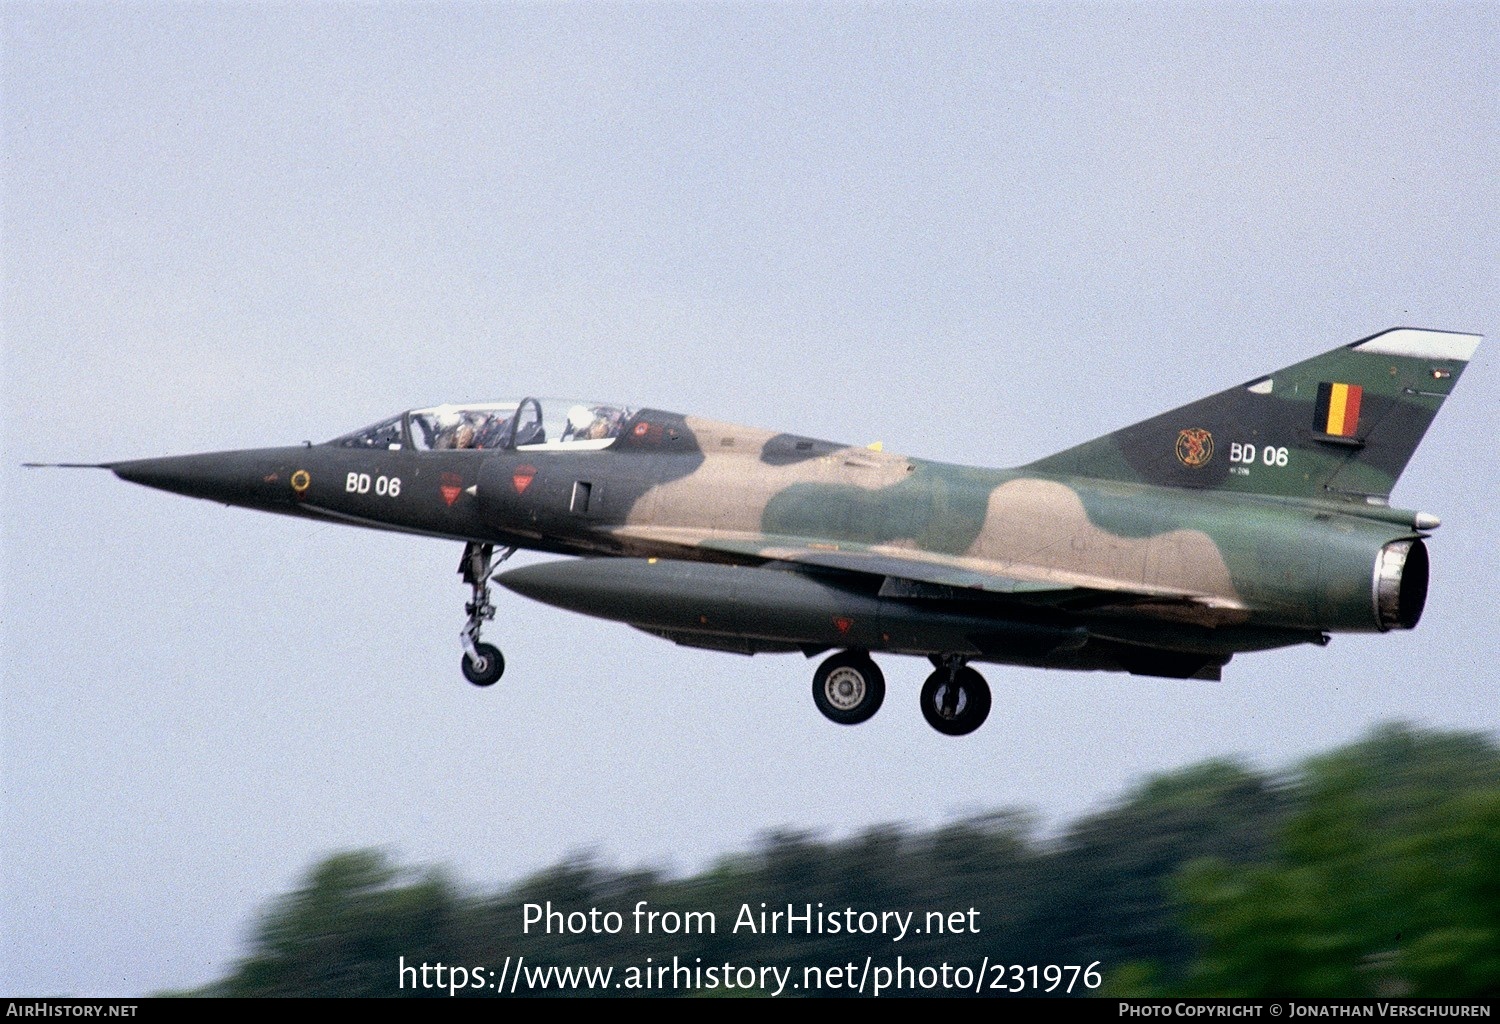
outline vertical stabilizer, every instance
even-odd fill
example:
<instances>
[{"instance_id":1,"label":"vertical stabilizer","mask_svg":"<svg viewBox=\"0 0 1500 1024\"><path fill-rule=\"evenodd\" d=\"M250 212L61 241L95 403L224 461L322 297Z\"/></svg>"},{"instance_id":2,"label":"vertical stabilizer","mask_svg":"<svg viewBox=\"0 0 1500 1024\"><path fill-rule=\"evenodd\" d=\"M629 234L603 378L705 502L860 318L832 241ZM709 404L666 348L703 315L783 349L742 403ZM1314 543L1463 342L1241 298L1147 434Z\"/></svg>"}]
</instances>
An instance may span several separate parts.
<instances>
[{"instance_id":1,"label":"vertical stabilizer","mask_svg":"<svg viewBox=\"0 0 1500 1024\"><path fill-rule=\"evenodd\" d=\"M1384 502L1481 341L1479 335L1398 327L1309 359L1032 463L1024 469L1042 474L1144 482L1158 485L1287 496Z\"/></svg>"}]
</instances>

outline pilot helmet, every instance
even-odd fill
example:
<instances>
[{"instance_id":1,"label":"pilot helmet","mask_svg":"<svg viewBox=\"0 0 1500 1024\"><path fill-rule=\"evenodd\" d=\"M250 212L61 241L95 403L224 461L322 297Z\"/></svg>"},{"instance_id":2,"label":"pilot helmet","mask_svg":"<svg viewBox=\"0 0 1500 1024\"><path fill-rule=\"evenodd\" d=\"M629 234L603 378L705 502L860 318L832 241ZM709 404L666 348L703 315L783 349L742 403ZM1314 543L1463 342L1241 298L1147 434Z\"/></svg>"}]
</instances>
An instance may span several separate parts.
<instances>
[{"instance_id":1,"label":"pilot helmet","mask_svg":"<svg viewBox=\"0 0 1500 1024\"><path fill-rule=\"evenodd\" d=\"M563 433L564 439L583 438L594 419L594 414L587 406L579 404L571 407L567 415L566 426Z\"/></svg>"}]
</instances>

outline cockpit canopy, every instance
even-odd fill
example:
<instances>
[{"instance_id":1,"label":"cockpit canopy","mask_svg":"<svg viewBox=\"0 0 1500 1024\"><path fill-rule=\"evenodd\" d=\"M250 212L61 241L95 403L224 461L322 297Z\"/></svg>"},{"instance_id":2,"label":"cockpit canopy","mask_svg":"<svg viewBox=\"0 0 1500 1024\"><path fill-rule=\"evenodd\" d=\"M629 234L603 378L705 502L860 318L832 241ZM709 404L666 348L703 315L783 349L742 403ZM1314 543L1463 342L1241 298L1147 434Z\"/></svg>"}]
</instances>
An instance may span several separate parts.
<instances>
[{"instance_id":1,"label":"cockpit canopy","mask_svg":"<svg viewBox=\"0 0 1500 1024\"><path fill-rule=\"evenodd\" d=\"M562 399L527 398L517 401L438 406L408 411L329 442L343 448L439 450L464 449L595 450L607 447L619 437L635 410L614 404Z\"/></svg>"}]
</instances>

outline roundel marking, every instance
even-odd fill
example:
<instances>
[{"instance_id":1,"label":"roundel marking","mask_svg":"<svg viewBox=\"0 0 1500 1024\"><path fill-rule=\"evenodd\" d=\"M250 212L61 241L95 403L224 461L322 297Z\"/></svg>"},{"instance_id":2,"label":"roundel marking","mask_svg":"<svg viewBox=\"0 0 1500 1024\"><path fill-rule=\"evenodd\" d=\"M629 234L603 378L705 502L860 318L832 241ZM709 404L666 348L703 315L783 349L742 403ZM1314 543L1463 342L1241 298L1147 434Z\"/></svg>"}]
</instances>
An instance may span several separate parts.
<instances>
[{"instance_id":1,"label":"roundel marking","mask_svg":"<svg viewBox=\"0 0 1500 1024\"><path fill-rule=\"evenodd\" d=\"M305 469L298 469L291 475L290 480L291 487L299 496L305 493L310 486L310 475Z\"/></svg>"}]
</instances>

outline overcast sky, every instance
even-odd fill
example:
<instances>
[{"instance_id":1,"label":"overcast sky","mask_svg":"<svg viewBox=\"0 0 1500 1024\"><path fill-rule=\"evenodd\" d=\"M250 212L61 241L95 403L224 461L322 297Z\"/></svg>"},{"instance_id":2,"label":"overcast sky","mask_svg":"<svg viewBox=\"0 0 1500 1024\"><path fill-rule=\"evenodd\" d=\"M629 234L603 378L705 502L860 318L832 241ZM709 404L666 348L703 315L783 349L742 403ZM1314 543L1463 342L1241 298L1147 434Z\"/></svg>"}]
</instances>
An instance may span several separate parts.
<instances>
[{"instance_id":1,"label":"overcast sky","mask_svg":"<svg viewBox=\"0 0 1500 1024\"><path fill-rule=\"evenodd\" d=\"M954 741L926 727L916 705L925 662L885 657L886 707L862 728L832 726L812 707L807 660L698 652L501 593L495 629L510 666L500 686L480 692L459 677L460 545L268 516L134 487L98 471L20 471L21 460L101 460L324 440L414 405L535 394L594 396L973 464L1016 465L1393 325L1493 334L1500 323L1500 71L1496 5L514 5L4 4L4 674L0 841L0 993L122 995L207 982L228 970L256 913L326 852L371 844L493 887L591 848L613 863L692 870L780 825L844 835L878 822L930 825L992 807L1029 806L1054 825L1113 799L1145 774L1220 755L1281 767L1389 721L1498 730L1500 342L1485 343L1396 490L1394 503L1439 514L1432 594L1419 630L1236 658L1219 684L991 667L995 709L979 733Z\"/></svg>"}]
</instances>

